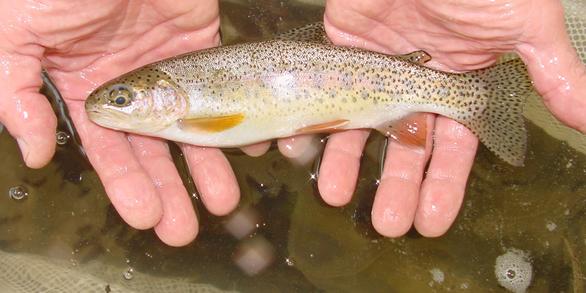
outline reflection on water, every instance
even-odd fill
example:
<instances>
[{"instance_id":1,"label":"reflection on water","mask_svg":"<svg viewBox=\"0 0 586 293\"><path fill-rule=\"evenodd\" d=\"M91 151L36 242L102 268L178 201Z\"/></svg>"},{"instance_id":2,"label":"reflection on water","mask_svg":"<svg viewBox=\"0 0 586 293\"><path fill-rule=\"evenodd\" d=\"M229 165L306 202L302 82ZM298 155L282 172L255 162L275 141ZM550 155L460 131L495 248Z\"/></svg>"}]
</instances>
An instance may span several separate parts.
<instances>
[{"instance_id":1,"label":"reflection on water","mask_svg":"<svg viewBox=\"0 0 586 293\"><path fill-rule=\"evenodd\" d=\"M383 140L378 134L371 137L364 156L356 196L345 208L329 208L319 199L312 176L313 166L300 166L283 158L274 148L261 158L250 158L233 149L227 152L243 191L239 212L224 218L212 216L193 198L203 225L197 241L182 249L164 246L151 231L137 231L124 224L109 202L95 174L80 153L75 135L61 119L58 152L51 164L41 170L28 170L21 161L16 145L6 132L0 134L0 191L7 196L0 196L0 281L36 282L48 288L78 288L72 284L85 284L87 288L101 288L99 292L119 292L130 289L140 292L215 292L214 288L254 292L328 291L403 292L443 291L502 292L495 275L495 265L498 258L515 251L532 266L531 292L583 292L586 250L586 181L586 156L552 138L533 125L529 125L530 142L526 168L513 168L503 163L481 147L469 181L466 198L456 223L444 237L428 240L413 232L399 239L386 239L376 234L370 223L370 211L380 171L380 156ZM222 2L224 39L228 42L257 39L321 18L321 7L299 2L231 0ZM181 158L176 152L175 157L187 185L195 193ZM523 271L508 270L518 266L500 264L511 281ZM25 194L20 201L13 196Z\"/></svg>"}]
</instances>

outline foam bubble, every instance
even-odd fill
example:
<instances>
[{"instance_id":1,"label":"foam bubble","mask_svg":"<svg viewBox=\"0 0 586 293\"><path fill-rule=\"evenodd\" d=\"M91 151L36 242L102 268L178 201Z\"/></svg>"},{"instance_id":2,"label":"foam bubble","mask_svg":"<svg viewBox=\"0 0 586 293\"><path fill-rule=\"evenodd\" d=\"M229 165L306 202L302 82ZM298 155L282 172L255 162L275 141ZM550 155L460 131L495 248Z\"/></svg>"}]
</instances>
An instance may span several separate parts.
<instances>
[{"instance_id":1,"label":"foam bubble","mask_svg":"<svg viewBox=\"0 0 586 293\"><path fill-rule=\"evenodd\" d=\"M505 254L501 255L496 258L495 273L498 283L503 287L512 292L517 293L524 293L530 284L532 279L532 265L531 265L528 253L518 249L512 248L507 250Z\"/></svg>"},{"instance_id":2,"label":"foam bubble","mask_svg":"<svg viewBox=\"0 0 586 293\"><path fill-rule=\"evenodd\" d=\"M433 281L437 283L443 283L445 276L444 272L440 269L438 268L434 268L429 271L431 273Z\"/></svg>"}]
</instances>

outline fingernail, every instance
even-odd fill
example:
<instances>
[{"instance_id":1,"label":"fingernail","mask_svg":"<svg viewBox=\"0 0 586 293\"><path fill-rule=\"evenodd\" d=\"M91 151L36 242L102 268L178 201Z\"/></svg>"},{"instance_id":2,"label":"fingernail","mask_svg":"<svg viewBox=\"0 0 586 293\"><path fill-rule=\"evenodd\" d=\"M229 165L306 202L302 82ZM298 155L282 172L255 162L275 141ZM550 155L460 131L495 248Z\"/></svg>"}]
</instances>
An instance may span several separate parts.
<instances>
[{"instance_id":1,"label":"fingernail","mask_svg":"<svg viewBox=\"0 0 586 293\"><path fill-rule=\"evenodd\" d=\"M28 143L22 138L17 138L17 143L20 149L24 160L27 164L28 166L28 160L29 152Z\"/></svg>"}]
</instances>

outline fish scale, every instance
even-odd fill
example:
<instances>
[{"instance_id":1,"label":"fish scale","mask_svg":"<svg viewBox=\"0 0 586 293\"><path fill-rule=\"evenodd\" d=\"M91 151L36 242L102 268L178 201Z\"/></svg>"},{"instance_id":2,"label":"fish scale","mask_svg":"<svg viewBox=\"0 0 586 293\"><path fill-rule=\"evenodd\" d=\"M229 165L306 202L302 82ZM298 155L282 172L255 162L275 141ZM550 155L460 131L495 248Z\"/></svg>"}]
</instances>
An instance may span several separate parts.
<instances>
[{"instance_id":1,"label":"fish scale","mask_svg":"<svg viewBox=\"0 0 586 293\"><path fill-rule=\"evenodd\" d=\"M234 147L302 133L328 132L346 129L372 128L392 137L414 134L412 130L398 129L399 122L415 113L428 112L446 116L464 124L491 150L501 158L513 165L522 165L525 156L526 136L522 114L525 97L533 90L524 65L520 60L514 60L484 69L462 74L448 73L431 69L422 65L428 56L422 52L399 56L392 56L360 49L335 46L323 38L323 27L314 26L297 30L273 40L212 48L175 57L151 64L106 83L91 94L86 103L89 118L102 126L201 146ZM128 92L128 103L117 105L112 94Z\"/></svg>"}]
</instances>

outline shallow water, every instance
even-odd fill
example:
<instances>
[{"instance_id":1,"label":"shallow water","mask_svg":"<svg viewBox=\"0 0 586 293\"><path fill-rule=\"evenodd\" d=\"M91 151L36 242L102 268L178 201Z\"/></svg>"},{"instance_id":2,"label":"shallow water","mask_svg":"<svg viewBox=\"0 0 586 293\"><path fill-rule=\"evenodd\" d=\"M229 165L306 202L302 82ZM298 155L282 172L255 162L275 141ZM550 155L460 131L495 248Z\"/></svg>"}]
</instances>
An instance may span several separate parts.
<instances>
[{"instance_id":1,"label":"shallow water","mask_svg":"<svg viewBox=\"0 0 586 293\"><path fill-rule=\"evenodd\" d=\"M158 240L152 231L137 231L124 224L109 202L97 177L85 160L65 120L61 119L59 128L72 136L65 145L60 145L52 164L40 170L28 170L22 162L15 143L5 131L0 136L0 191L6 195L0 197L0 273L8 271L26 280L40 279L64 271L62 282L94 275L105 292L117 285L143 292L174 292L197 288L196 284L208 283L220 289L250 292L309 292L313 291L372 292L443 292L447 291L504 292L497 282L494 271L496 258L514 247L528 254L534 271L530 292L584 292L586 265L586 156L551 137L535 126L529 125L529 149L526 167L520 168L509 167L481 146L470 178L463 207L454 225L445 236L434 239L423 238L413 231L403 238L386 239L376 234L370 223L370 212L379 171L383 139L378 135L371 136L363 159L357 191L352 202L342 209L327 207L319 198L312 179L313 166L299 166L282 157L275 148L261 158L250 158L235 150L226 151L243 191L239 210L254 210L260 218L255 234L240 241L228 234L223 225L227 218L210 216L194 196L202 228L197 241L184 248L169 248ZM322 12L320 7L297 1L222 1L224 42L255 40L312 21L319 20ZM271 244L275 260L268 269L257 276L249 277L234 264L233 257L247 242L262 238ZM45 274L34 274L11 265L17 261L26 266L51 264ZM19 201L8 196L9 188L21 185L28 193ZM175 152L175 159L182 169L184 180L189 181L179 154ZM16 260L14 252L26 258Z\"/></svg>"}]
</instances>

